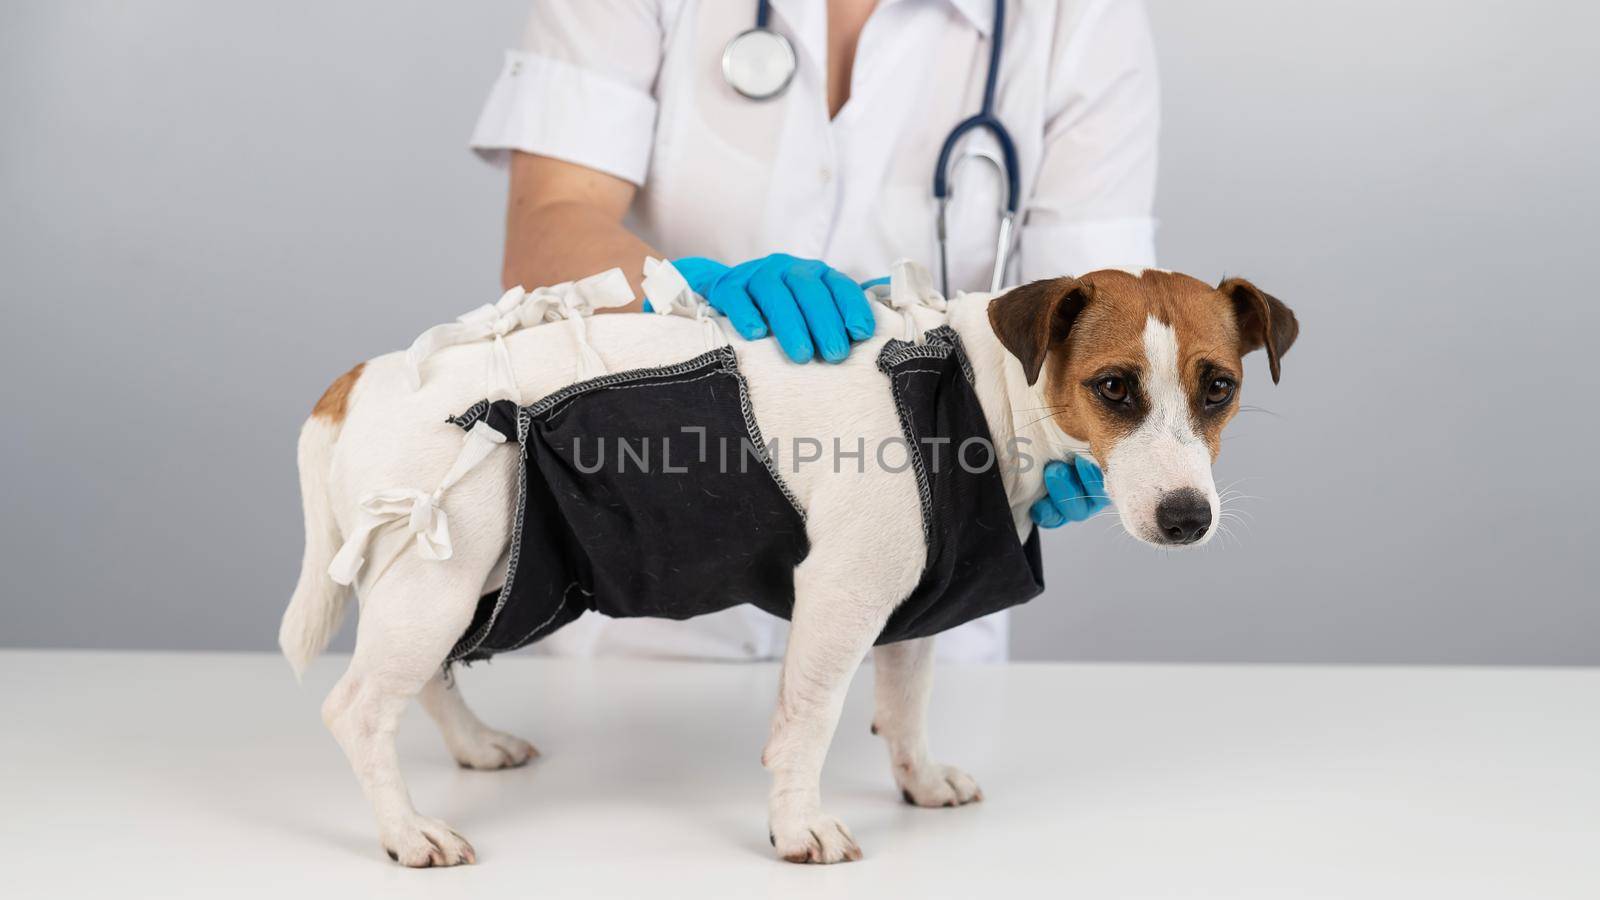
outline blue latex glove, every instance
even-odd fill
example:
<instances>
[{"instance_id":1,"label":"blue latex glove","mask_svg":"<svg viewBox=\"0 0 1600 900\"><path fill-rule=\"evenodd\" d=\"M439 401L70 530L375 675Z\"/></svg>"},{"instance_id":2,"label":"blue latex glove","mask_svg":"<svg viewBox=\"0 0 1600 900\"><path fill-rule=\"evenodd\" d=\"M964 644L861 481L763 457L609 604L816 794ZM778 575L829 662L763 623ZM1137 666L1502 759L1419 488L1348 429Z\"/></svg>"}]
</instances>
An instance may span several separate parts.
<instances>
[{"instance_id":1,"label":"blue latex glove","mask_svg":"<svg viewBox=\"0 0 1600 900\"><path fill-rule=\"evenodd\" d=\"M804 363L819 353L825 360L837 362L847 357L851 341L867 340L875 331L875 315L863 291L854 281L821 261L801 259L785 254L774 254L730 267L705 257L689 257L672 262L694 291L706 299L712 307L727 316L737 332L747 340L758 340L772 334L792 361Z\"/></svg>"},{"instance_id":2,"label":"blue latex glove","mask_svg":"<svg viewBox=\"0 0 1600 900\"><path fill-rule=\"evenodd\" d=\"M1030 519L1043 528L1054 528L1066 523L1086 520L1109 505L1109 499L1105 490L1102 470L1092 462L1082 457L1074 457L1071 462L1053 461L1046 464L1044 471L1044 482L1048 495L1036 502L1030 509Z\"/></svg>"}]
</instances>

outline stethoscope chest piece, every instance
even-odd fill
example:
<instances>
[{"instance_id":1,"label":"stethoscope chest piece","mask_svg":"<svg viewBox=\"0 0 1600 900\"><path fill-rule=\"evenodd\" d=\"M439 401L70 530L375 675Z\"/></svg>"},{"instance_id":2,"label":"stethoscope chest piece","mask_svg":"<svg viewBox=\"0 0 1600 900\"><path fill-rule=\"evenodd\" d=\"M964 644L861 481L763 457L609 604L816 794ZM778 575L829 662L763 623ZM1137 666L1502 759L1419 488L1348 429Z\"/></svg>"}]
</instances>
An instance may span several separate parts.
<instances>
[{"instance_id":1,"label":"stethoscope chest piece","mask_svg":"<svg viewBox=\"0 0 1600 900\"><path fill-rule=\"evenodd\" d=\"M756 27L738 34L728 43L722 57L722 69L726 82L739 94L751 100L768 100L780 95L788 86L797 69L798 61L793 45L784 35L763 27Z\"/></svg>"},{"instance_id":2,"label":"stethoscope chest piece","mask_svg":"<svg viewBox=\"0 0 1600 900\"><path fill-rule=\"evenodd\" d=\"M950 296L947 219L955 168L970 158L986 160L999 173L1004 191L990 291L998 291L1003 282L1019 222L1020 180L1016 143L995 113L1005 20L1006 2L994 0L993 25L990 34L990 51L980 112L960 122L949 134L940 149L933 181L933 195L937 202L936 233L940 263L941 287L945 296ZM758 0L754 27L735 36L726 46L721 60L725 81L740 95L754 101L766 101L783 93L794 77L799 63L791 41L769 27L772 0ZM956 155L957 144L971 131L988 131L999 148L998 154L979 149Z\"/></svg>"}]
</instances>

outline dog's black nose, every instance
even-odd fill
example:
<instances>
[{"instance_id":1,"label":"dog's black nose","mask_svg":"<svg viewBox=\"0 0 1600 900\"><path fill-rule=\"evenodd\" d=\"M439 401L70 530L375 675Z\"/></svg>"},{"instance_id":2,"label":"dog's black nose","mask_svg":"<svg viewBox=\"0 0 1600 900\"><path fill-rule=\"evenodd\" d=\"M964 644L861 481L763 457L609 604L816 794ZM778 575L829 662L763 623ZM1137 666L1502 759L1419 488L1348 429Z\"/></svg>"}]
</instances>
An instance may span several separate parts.
<instances>
[{"instance_id":1,"label":"dog's black nose","mask_svg":"<svg viewBox=\"0 0 1600 900\"><path fill-rule=\"evenodd\" d=\"M1210 503L1205 496L1193 488L1185 488L1165 495L1158 503L1155 516L1157 527L1166 543L1181 545L1196 542L1205 536L1212 522Z\"/></svg>"}]
</instances>

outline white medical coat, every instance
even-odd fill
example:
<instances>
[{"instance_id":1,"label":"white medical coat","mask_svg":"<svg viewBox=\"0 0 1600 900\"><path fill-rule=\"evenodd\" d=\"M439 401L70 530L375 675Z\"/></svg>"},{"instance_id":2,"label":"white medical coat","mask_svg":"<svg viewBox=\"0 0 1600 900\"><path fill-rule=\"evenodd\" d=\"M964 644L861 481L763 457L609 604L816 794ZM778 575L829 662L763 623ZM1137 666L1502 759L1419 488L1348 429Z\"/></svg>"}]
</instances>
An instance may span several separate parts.
<instances>
[{"instance_id":1,"label":"white medical coat","mask_svg":"<svg viewBox=\"0 0 1600 900\"><path fill-rule=\"evenodd\" d=\"M937 265L932 178L939 147L955 124L978 111L984 87L994 0L881 0L859 36L848 102L829 120L826 81L826 3L821 0L773 0L771 27L794 42L799 66L786 93L760 103L739 96L721 76L720 59L729 39L754 25L756 3L737 0L536 0L520 49L509 51L474 131L471 146L493 161L513 149L574 162L638 185L627 225L668 257L705 256L733 263L779 251L823 260L858 280L879 277L900 257ZM1017 144L1023 200L1016 282L1113 266L1152 266L1159 91L1148 21L1141 0L1009 0L995 110ZM552 652L740 658L780 657L787 625L749 606L683 623L587 617L551 638ZM949 243L951 290L987 289L1003 188L986 166L971 163L953 180ZM947 632L938 643L941 658L998 661L1006 657L1007 628L1003 613ZM973 133L962 146L998 150L987 133Z\"/></svg>"}]
</instances>

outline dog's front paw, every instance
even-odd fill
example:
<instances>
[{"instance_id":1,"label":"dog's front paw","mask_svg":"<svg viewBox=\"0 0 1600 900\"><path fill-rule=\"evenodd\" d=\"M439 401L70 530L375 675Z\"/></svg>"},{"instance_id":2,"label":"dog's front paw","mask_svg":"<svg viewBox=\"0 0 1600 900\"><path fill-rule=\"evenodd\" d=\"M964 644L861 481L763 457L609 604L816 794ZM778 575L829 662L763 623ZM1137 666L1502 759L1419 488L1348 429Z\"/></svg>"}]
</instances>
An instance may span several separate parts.
<instances>
[{"instance_id":1,"label":"dog's front paw","mask_svg":"<svg viewBox=\"0 0 1600 900\"><path fill-rule=\"evenodd\" d=\"M975 780L965 772L955 767L930 762L919 766L896 766L895 773L896 781L902 792L903 799L910 804L923 807L952 807L983 800L983 794Z\"/></svg>"},{"instance_id":2,"label":"dog's front paw","mask_svg":"<svg viewBox=\"0 0 1600 900\"><path fill-rule=\"evenodd\" d=\"M413 813L406 819L381 829L380 840L390 859L409 867L419 868L451 866L476 863L475 851L468 842L443 822Z\"/></svg>"},{"instance_id":3,"label":"dog's front paw","mask_svg":"<svg viewBox=\"0 0 1600 900\"><path fill-rule=\"evenodd\" d=\"M769 835L772 844L783 859L797 863L835 863L862 859L862 851L846 826L836 818L820 811L784 816L772 822Z\"/></svg>"},{"instance_id":4,"label":"dog's front paw","mask_svg":"<svg viewBox=\"0 0 1600 900\"><path fill-rule=\"evenodd\" d=\"M539 751L529 742L515 736L487 728L454 737L450 744L449 750L460 766L467 769L490 770L520 767L539 755Z\"/></svg>"}]
</instances>

